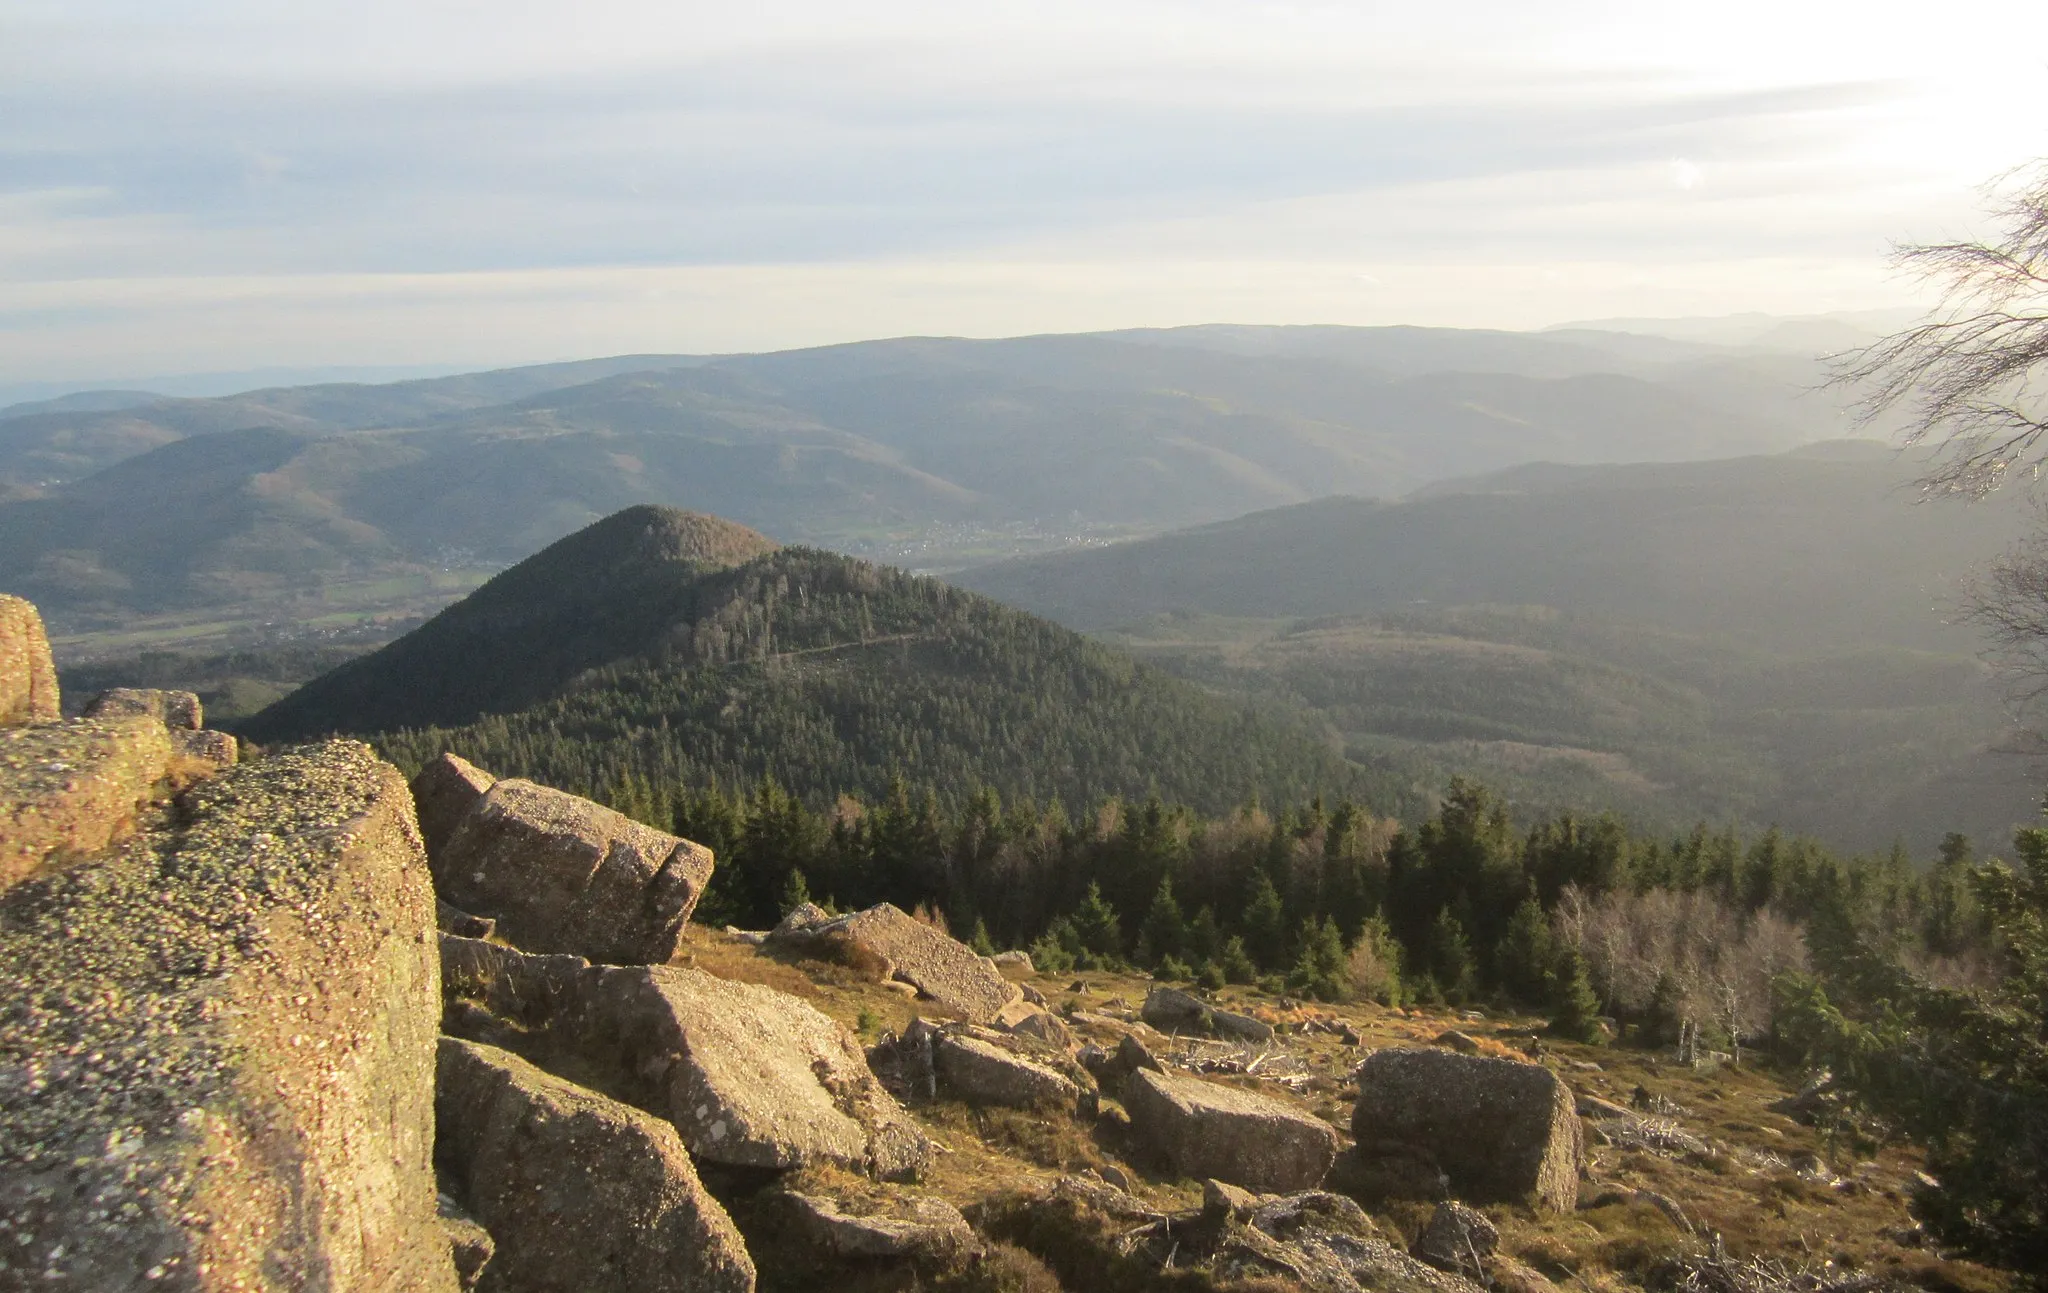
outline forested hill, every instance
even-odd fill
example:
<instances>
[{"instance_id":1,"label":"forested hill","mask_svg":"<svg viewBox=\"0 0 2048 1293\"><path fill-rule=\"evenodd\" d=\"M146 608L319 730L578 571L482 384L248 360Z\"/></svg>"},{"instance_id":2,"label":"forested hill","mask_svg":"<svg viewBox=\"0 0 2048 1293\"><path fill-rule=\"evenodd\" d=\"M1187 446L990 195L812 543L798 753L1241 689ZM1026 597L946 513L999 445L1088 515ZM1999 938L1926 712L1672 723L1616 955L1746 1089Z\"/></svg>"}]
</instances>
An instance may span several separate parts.
<instances>
[{"instance_id":1,"label":"forested hill","mask_svg":"<svg viewBox=\"0 0 2048 1293\"><path fill-rule=\"evenodd\" d=\"M1320 728L1222 699L1041 619L923 577L808 548L779 548L726 565L666 536L704 520L666 509L632 508L547 548L399 641L311 683L250 721L248 735L274 741L339 730L371 734L403 765L451 748L494 770L619 797L626 786L747 785L765 776L820 802L844 790L882 796L896 777L959 798L985 785L1007 798L1057 799L1078 811L1109 795L1158 795L1220 811L1254 798L1287 803L1314 793L1364 794L1364 775L1339 757ZM734 527L716 532L726 556L747 555Z\"/></svg>"}]
</instances>

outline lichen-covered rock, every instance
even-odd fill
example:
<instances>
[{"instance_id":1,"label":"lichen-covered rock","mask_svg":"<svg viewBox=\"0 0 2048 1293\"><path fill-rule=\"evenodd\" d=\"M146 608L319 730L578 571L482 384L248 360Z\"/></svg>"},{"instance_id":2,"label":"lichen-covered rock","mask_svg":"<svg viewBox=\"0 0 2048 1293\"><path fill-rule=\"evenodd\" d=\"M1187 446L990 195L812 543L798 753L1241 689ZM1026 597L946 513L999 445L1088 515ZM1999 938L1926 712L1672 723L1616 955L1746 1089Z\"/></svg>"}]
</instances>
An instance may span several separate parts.
<instances>
[{"instance_id":1,"label":"lichen-covered rock","mask_svg":"<svg viewBox=\"0 0 2048 1293\"><path fill-rule=\"evenodd\" d=\"M1186 992L1162 985L1156 986L1149 992L1141 1010L1144 1022L1166 1033L1195 1033L1233 1037L1253 1041L1268 1041L1274 1036L1271 1026L1253 1017L1217 1008Z\"/></svg>"},{"instance_id":2,"label":"lichen-covered rock","mask_svg":"<svg viewBox=\"0 0 2048 1293\"><path fill-rule=\"evenodd\" d=\"M173 753L184 760L210 764L217 768L231 767L239 762L239 744L234 736L228 732L205 730L167 729Z\"/></svg>"},{"instance_id":3,"label":"lichen-covered rock","mask_svg":"<svg viewBox=\"0 0 2048 1293\"><path fill-rule=\"evenodd\" d=\"M1359 1098L1354 1111L1353 1132L1360 1144L1389 1141L1418 1148L1434 1158L1459 1196L1481 1201L1516 1200L1532 1195L1552 1208L1570 1211L1576 1204L1578 1171L1583 1155L1583 1135L1570 1089L1549 1070L1538 1065L1436 1049L1388 1049L1372 1053L1358 1069Z\"/></svg>"},{"instance_id":4,"label":"lichen-covered rock","mask_svg":"<svg viewBox=\"0 0 2048 1293\"><path fill-rule=\"evenodd\" d=\"M438 1220L448 1241L460 1288L466 1291L475 1288L495 1251L495 1243L488 1231L452 1199L444 1194L437 1199Z\"/></svg>"},{"instance_id":5,"label":"lichen-covered rock","mask_svg":"<svg viewBox=\"0 0 2048 1293\"><path fill-rule=\"evenodd\" d=\"M1499 1230L1481 1213L1457 1201L1446 1201L1439 1204L1411 1250L1412 1255L1436 1268L1481 1279L1486 1275L1486 1264L1498 1246Z\"/></svg>"},{"instance_id":6,"label":"lichen-covered rock","mask_svg":"<svg viewBox=\"0 0 2048 1293\"><path fill-rule=\"evenodd\" d=\"M55 722L61 717L58 681L45 628L35 605L21 598L0 594L0 727Z\"/></svg>"},{"instance_id":7,"label":"lichen-covered rock","mask_svg":"<svg viewBox=\"0 0 2048 1293\"><path fill-rule=\"evenodd\" d=\"M578 997L586 1050L612 1056L637 1085L647 1106L664 1108L692 1153L704 1160L741 1166L784 1169L824 1162L850 1166L887 1179L915 1175L928 1162L932 1145L872 1072L853 1034L800 999L761 985L725 981L692 969L651 967L594 969Z\"/></svg>"},{"instance_id":8,"label":"lichen-covered rock","mask_svg":"<svg viewBox=\"0 0 2048 1293\"><path fill-rule=\"evenodd\" d=\"M845 1258L900 1258L973 1250L981 1243L959 1210L943 1199L923 1194L897 1193L851 1201L827 1198L817 1194L786 1190L780 1198L797 1231L828 1255Z\"/></svg>"},{"instance_id":9,"label":"lichen-covered rock","mask_svg":"<svg viewBox=\"0 0 2048 1293\"><path fill-rule=\"evenodd\" d=\"M1334 1162L1339 1140L1333 1129L1315 1117L1277 1099L1184 1076L1140 1068L1131 1073L1123 1086L1123 1100L1135 1133L1167 1159L1180 1174L1198 1179L1209 1177L1263 1192L1297 1191L1318 1186Z\"/></svg>"},{"instance_id":10,"label":"lichen-covered rock","mask_svg":"<svg viewBox=\"0 0 2048 1293\"><path fill-rule=\"evenodd\" d=\"M460 822L432 864L439 895L460 909L495 919L502 936L530 951L569 954L611 964L650 964L668 961L714 867L710 850L640 824L590 801L520 779L497 780Z\"/></svg>"},{"instance_id":11,"label":"lichen-covered rock","mask_svg":"<svg viewBox=\"0 0 2048 1293\"><path fill-rule=\"evenodd\" d=\"M12 1223L0 1287L98 1291L146 1289L454 1293L456 1274L437 1223L431 1155L438 984L431 890L403 778L359 742L290 749L200 784L181 796L174 828L149 829L80 864L24 882L0 898L0 1215Z\"/></svg>"},{"instance_id":12,"label":"lichen-covered rock","mask_svg":"<svg viewBox=\"0 0 2048 1293\"><path fill-rule=\"evenodd\" d=\"M83 717L98 718L140 716L152 718L169 728L184 731L197 731L203 728L203 711L199 697L193 692L130 688L115 688L101 693L83 711Z\"/></svg>"},{"instance_id":13,"label":"lichen-covered rock","mask_svg":"<svg viewBox=\"0 0 2048 1293\"><path fill-rule=\"evenodd\" d=\"M983 1040L957 1033L941 1033L933 1042L933 1063L940 1090L969 1103L1025 1108L1059 1105L1071 1110L1080 1094L1080 1086L1063 1074Z\"/></svg>"},{"instance_id":14,"label":"lichen-covered rock","mask_svg":"<svg viewBox=\"0 0 2048 1293\"><path fill-rule=\"evenodd\" d=\"M411 785L423 841L430 857L438 857L461 822L475 807L496 782L496 778L452 753L445 752L425 766L412 780Z\"/></svg>"},{"instance_id":15,"label":"lichen-covered rock","mask_svg":"<svg viewBox=\"0 0 2048 1293\"><path fill-rule=\"evenodd\" d=\"M888 903L834 919L815 909L794 911L770 936L769 943L842 948L842 958L854 963L864 962L882 967L881 978L894 978L910 984L945 1012L970 1023L987 1024L1022 994L991 960Z\"/></svg>"},{"instance_id":16,"label":"lichen-covered rock","mask_svg":"<svg viewBox=\"0 0 2048 1293\"><path fill-rule=\"evenodd\" d=\"M446 1037L441 1042L436 1155L464 1204L491 1234L496 1250L486 1271L488 1286L510 1293L751 1293L756 1275L741 1236L722 1207L704 1188L674 1128L660 1119L544 1072L509 1052Z\"/></svg>"},{"instance_id":17,"label":"lichen-covered rock","mask_svg":"<svg viewBox=\"0 0 2048 1293\"><path fill-rule=\"evenodd\" d=\"M172 752L168 733L161 724L147 718L129 717L0 729L0 891L46 867L89 855L131 831L168 770Z\"/></svg>"},{"instance_id":18,"label":"lichen-covered rock","mask_svg":"<svg viewBox=\"0 0 2048 1293\"><path fill-rule=\"evenodd\" d=\"M1340 1195L1312 1191L1259 1200L1241 1227L1230 1229L1218 1247L1213 1267L1219 1275L1237 1279L1278 1279L1290 1287L1322 1293L1481 1293L1481 1286L1458 1276L1434 1270L1383 1239L1355 1202Z\"/></svg>"}]
</instances>

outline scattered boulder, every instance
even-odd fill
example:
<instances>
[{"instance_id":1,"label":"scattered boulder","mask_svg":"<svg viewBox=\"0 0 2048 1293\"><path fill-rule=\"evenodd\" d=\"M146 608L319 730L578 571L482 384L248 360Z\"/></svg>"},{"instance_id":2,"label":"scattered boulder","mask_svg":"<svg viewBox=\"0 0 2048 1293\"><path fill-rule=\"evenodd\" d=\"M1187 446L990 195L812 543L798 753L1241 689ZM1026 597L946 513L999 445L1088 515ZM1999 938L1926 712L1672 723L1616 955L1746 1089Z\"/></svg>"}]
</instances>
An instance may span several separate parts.
<instances>
[{"instance_id":1,"label":"scattered boulder","mask_svg":"<svg viewBox=\"0 0 2048 1293\"><path fill-rule=\"evenodd\" d=\"M850 964L865 963L881 967L880 978L902 980L948 1013L969 1023L988 1024L1022 995L995 964L949 936L884 903L850 915L833 917L808 904L792 911L770 935L769 943L828 949Z\"/></svg>"},{"instance_id":2,"label":"scattered boulder","mask_svg":"<svg viewBox=\"0 0 2048 1293\"><path fill-rule=\"evenodd\" d=\"M495 1244L487 1230L445 1193L438 1197L438 1219L449 1243L459 1285L466 1292L475 1288L495 1251Z\"/></svg>"},{"instance_id":3,"label":"scattered boulder","mask_svg":"<svg viewBox=\"0 0 2048 1293\"><path fill-rule=\"evenodd\" d=\"M196 732L203 728L203 711L199 697L193 692L129 688L114 688L102 693L84 709L83 716L89 718L105 718L138 716L152 718L169 729Z\"/></svg>"},{"instance_id":4,"label":"scattered boulder","mask_svg":"<svg viewBox=\"0 0 2048 1293\"><path fill-rule=\"evenodd\" d=\"M440 1041L436 1155L464 1202L497 1242L489 1273L491 1286L526 1293L752 1293L755 1270L739 1233L719 1203L705 1190L674 1127L655 1117L549 1074L508 1052L449 1037Z\"/></svg>"},{"instance_id":5,"label":"scattered boulder","mask_svg":"<svg viewBox=\"0 0 2048 1293\"><path fill-rule=\"evenodd\" d=\"M1434 1044L1465 1054L1478 1054L1481 1049L1477 1040L1462 1031L1451 1029L1443 1032L1434 1039Z\"/></svg>"},{"instance_id":6,"label":"scattered boulder","mask_svg":"<svg viewBox=\"0 0 2048 1293\"><path fill-rule=\"evenodd\" d=\"M572 954L611 964L648 964L668 961L714 867L710 850L638 823L593 802L523 780L497 780L462 819L432 864L440 896L459 908L496 919L501 933L515 944L533 951Z\"/></svg>"},{"instance_id":7,"label":"scattered boulder","mask_svg":"<svg viewBox=\"0 0 2048 1293\"><path fill-rule=\"evenodd\" d=\"M1189 993L1166 986L1155 986L1148 994L1141 1011L1144 1022L1166 1033L1194 1033L1223 1036L1257 1042L1269 1041L1274 1035L1271 1026L1255 1018L1214 1007Z\"/></svg>"},{"instance_id":8,"label":"scattered boulder","mask_svg":"<svg viewBox=\"0 0 2048 1293\"><path fill-rule=\"evenodd\" d=\"M727 981L688 968L599 968L584 976L579 1003L585 1051L612 1056L652 1108L664 1109L691 1152L703 1160L740 1166L784 1169L824 1162L849 1166L886 1179L916 1175L930 1158L932 1145L870 1070L859 1044L844 1027L797 998L760 985Z\"/></svg>"},{"instance_id":9,"label":"scattered boulder","mask_svg":"<svg viewBox=\"0 0 2048 1293\"><path fill-rule=\"evenodd\" d=\"M223 731L167 729L174 753L186 760L210 764L217 768L231 767L239 762L239 743L233 735Z\"/></svg>"},{"instance_id":10,"label":"scattered boulder","mask_svg":"<svg viewBox=\"0 0 2048 1293\"><path fill-rule=\"evenodd\" d=\"M1211 1178L1204 1182L1202 1211L1204 1219L1212 1224L1221 1225L1245 1220L1255 1212L1264 1197L1225 1182Z\"/></svg>"},{"instance_id":11,"label":"scattered boulder","mask_svg":"<svg viewBox=\"0 0 2048 1293\"><path fill-rule=\"evenodd\" d=\"M1485 1201L1518 1199L1532 1195L1551 1208L1568 1211L1575 1207L1578 1173L1583 1157L1582 1132L1569 1088L1547 1069L1537 1065L1435 1049L1387 1049L1370 1054L1356 1072L1360 1093L1353 1117L1354 1137L1361 1143L1390 1140L1425 1150L1442 1168L1454 1190L1466 1197Z\"/></svg>"},{"instance_id":12,"label":"scattered boulder","mask_svg":"<svg viewBox=\"0 0 2048 1293\"><path fill-rule=\"evenodd\" d=\"M933 1042L933 1065L941 1089L970 1103L1026 1108L1060 1104L1071 1111L1080 1094L1080 1087L1065 1075L989 1043L963 1034L941 1033Z\"/></svg>"},{"instance_id":13,"label":"scattered boulder","mask_svg":"<svg viewBox=\"0 0 2048 1293\"><path fill-rule=\"evenodd\" d=\"M46 867L90 855L131 832L168 770L172 752L166 728L148 718L126 717L0 729L0 891Z\"/></svg>"},{"instance_id":14,"label":"scattered boulder","mask_svg":"<svg viewBox=\"0 0 2048 1293\"><path fill-rule=\"evenodd\" d=\"M0 727L57 722L61 717L58 681L44 624L34 604L20 598L0 593Z\"/></svg>"},{"instance_id":15,"label":"scattered boulder","mask_svg":"<svg viewBox=\"0 0 2048 1293\"><path fill-rule=\"evenodd\" d=\"M84 1289L415 1291L453 1293L457 1275L435 1211L433 1079L439 998L431 890L403 778L362 743L340 741L282 751L199 784L180 796L175 829L150 825L102 853L14 887L0 902L0 1214L14 1226L0 1285ZM100 729L121 721L162 734L152 719L79 723Z\"/></svg>"},{"instance_id":16,"label":"scattered boulder","mask_svg":"<svg viewBox=\"0 0 2048 1293\"><path fill-rule=\"evenodd\" d=\"M995 964L1005 972L1028 976L1036 973L1030 954L1021 950L1000 951L992 958Z\"/></svg>"},{"instance_id":17,"label":"scattered boulder","mask_svg":"<svg viewBox=\"0 0 2048 1293\"><path fill-rule=\"evenodd\" d=\"M1047 1046L1065 1050L1071 1043L1070 1031L1060 1017L1042 1008L1034 1008L1030 1013L1008 1026L1013 1034L1032 1039Z\"/></svg>"},{"instance_id":18,"label":"scattered boulder","mask_svg":"<svg viewBox=\"0 0 2048 1293\"><path fill-rule=\"evenodd\" d=\"M438 857L461 823L496 782L496 778L452 753L446 752L426 764L410 783L422 837L429 857Z\"/></svg>"},{"instance_id":19,"label":"scattered boulder","mask_svg":"<svg viewBox=\"0 0 2048 1293\"><path fill-rule=\"evenodd\" d=\"M781 1195L795 1223L794 1228L829 1255L845 1258L900 1258L979 1249L981 1243L959 1210L948 1202L930 1195L897 1193L850 1202L787 1189Z\"/></svg>"},{"instance_id":20,"label":"scattered boulder","mask_svg":"<svg viewBox=\"0 0 2048 1293\"><path fill-rule=\"evenodd\" d=\"M1319 1185L1334 1161L1339 1142L1335 1131L1317 1118L1273 1098L1197 1079L1142 1068L1132 1071L1123 1087L1123 1101L1136 1133L1163 1155L1182 1176L1213 1178L1264 1192L1296 1190Z\"/></svg>"},{"instance_id":21,"label":"scattered boulder","mask_svg":"<svg viewBox=\"0 0 2048 1293\"><path fill-rule=\"evenodd\" d=\"M1581 1091L1575 1097L1575 1111L1583 1118L1598 1120L1621 1119L1632 1119L1635 1115L1629 1108Z\"/></svg>"},{"instance_id":22,"label":"scattered boulder","mask_svg":"<svg viewBox=\"0 0 2048 1293\"><path fill-rule=\"evenodd\" d=\"M1411 1250L1412 1255L1438 1269L1481 1279L1485 1277L1486 1265L1498 1246L1499 1230L1481 1213L1457 1201L1446 1201L1439 1204Z\"/></svg>"},{"instance_id":23,"label":"scattered boulder","mask_svg":"<svg viewBox=\"0 0 2048 1293\"><path fill-rule=\"evenodd\" d=\"M1481 1284L1431 1268L1385 1240L1355 1202L1341 1195L1311 1191L1259 1200L1242 1227L1230 1229L1218 1247L1214 1270L1227 1278L1279 1280L1318 1293L1481 1293Z\"/></svg>"}]
</instances>

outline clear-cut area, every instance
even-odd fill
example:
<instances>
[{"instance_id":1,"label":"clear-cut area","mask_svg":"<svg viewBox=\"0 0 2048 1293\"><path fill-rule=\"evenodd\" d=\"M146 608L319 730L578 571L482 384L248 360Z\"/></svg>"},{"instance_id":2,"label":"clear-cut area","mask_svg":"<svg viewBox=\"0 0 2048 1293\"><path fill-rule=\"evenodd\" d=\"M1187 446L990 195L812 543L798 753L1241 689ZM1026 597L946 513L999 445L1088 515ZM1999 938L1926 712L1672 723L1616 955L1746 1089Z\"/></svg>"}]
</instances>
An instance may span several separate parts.
<instances>
[{"instance_id":1,"label":"clear-cut area","mask_svg":"<svg viewBox=\"0 0 2048 1293\"><path fill-rule=\"evenodd\" d=\"M17 884L0 899L0 1218L0 1286L79 1290L455 1290L449 1241L438 1223L431 1161L438 979L430 882L403 777L360 743L340 741L283 751L192 786L113 846Z\"/></svg>"}]
</instances>

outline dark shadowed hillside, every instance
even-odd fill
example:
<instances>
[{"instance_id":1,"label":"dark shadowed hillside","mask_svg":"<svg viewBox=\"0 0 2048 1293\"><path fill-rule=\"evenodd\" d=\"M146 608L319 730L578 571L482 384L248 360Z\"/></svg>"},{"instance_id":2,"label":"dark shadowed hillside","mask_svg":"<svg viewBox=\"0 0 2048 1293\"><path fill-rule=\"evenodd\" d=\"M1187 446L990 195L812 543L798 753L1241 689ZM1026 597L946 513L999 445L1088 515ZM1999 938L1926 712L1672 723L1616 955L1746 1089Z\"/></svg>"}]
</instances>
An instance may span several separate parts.
<instances>
[{"instance_id":1,"label":"dark shadowed hillside","mask_svg":"<svg viewBox=\"0 0 2048 1293\"><path fill-rule=\"evenodd\" d=\"M1336 498L1135 543L986 567L957 577L962 584L1086 629L1203 684L1316 710L1344 735L1353 757L1405 769L1417 794L1460 772L1502 787L1528 808L1617 807L1642 821L1681 825L1699 817L1816 832L1845 847L1884 848L1897 836L1924 849L1950 829L1999 840L2036 815L2036 764L2010 750L2025 743L1967 628L1948 623L1968 577L2030 522L2023 502L1921 506L1897 483L1909 470L1878 446L1840 445L1779 457L1672 466L1582 467L1539 465L1438 487L1400 504Z\"/></svg>"},{"instance_id":2,"label":"dark shadowed hillside","mask_svg":"<svg viewBox=\"0 0 2048 1293\"><path fill-rule=\"evenodd\" d=\"M749 783L765 775L814 798L848 790L882 794L896 775L958 796L986 784L1004 795L1062 799L1078 810L1105 794L1160 795L1223 808L1254 796L1283 801L1320 790L1358 790L1364 776L1337 757L1321 727L1219 698L1052 624L931 580L808 548L776 548L739 526L665 509L635 508L600 522L520 563L403 639L312 682L247 723L248 735L272 741L337 730L374 734L404 764L453 748L495 769L593 789L613 789L635 778L656 784Z\"/></svg>"}]
</instances>

